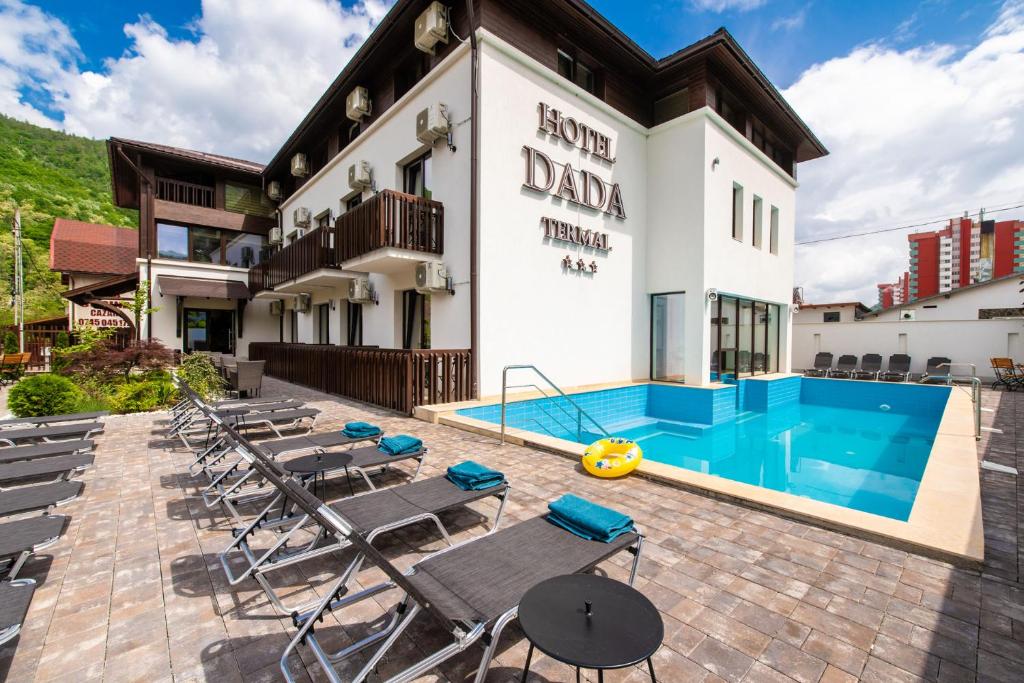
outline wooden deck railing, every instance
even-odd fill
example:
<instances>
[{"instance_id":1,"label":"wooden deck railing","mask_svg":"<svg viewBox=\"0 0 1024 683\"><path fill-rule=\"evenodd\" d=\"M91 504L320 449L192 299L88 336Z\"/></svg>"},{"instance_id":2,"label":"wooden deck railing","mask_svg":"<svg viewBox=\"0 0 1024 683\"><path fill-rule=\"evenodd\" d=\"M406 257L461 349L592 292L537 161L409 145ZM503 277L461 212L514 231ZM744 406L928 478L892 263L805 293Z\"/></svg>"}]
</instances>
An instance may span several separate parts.
<instances>
[{"instance_id":1,"label":"wooden deck railing","mask_svg":"<svg viewBox=\"0 0 1024 683\"><path fill-rule=\"evenodd\" d=\"M434 254L444 254L444 209L442 203L391 190L384 190L338 218L333 226L318 228L272 255L265 263L250 270L249 285L252 293L271 288L320 268L341 268L344 262L367 254L379 249L391 247Z\"/></svg>"},{"instance_id":2,"label":"wooden deck railing","mask_svg":"<svg viewBox=\"0 0 1024 683\"><path fill-rule=\"evenodd\" d=\"M249 357L253 360L266 360L265 374L290 382L402 412L411 415L416 406L469 400L471 396L470 367L470 350L410 350L304 344L254 342L249 345Z\"/></svg>"},{"instance_id":3,"label":"wooden deck railing","mask_svg":"<svg viewBox=\"0 0 1024 683\"><path fill-rule=\"evenodd\" d=\"M210 186L165 178L157 176L156 181L156 198L162 200L214 209L214 187Z\"/></svg>"}]
</instances>

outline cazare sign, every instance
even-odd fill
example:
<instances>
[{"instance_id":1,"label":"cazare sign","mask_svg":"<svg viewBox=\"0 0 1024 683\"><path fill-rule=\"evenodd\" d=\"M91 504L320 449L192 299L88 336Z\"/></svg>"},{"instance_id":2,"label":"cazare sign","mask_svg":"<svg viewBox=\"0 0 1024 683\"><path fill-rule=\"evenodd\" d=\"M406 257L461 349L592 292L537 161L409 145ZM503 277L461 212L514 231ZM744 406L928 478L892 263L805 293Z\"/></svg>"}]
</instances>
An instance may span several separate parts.
<instances>
[{"instance_id":1,"label":"cazare sign","mask_svg":"<svg viewBox=\"0 0 1024 683\"><path fill-rule=\"evenodd\" d=\"M547 193L578 205L599 210L621 219L626 218L620 187L617 183L608 184L600 176L585 170L576 170L568 163L562 165L555 162L544 153L528 145L523 145L526 156L526 169L523 187L538 192ZM540 102L540 129L564 141L579 147L604 160L612 163L610 138L571 118L562 116L559 112Z\"/></svg>"}]
</instances>

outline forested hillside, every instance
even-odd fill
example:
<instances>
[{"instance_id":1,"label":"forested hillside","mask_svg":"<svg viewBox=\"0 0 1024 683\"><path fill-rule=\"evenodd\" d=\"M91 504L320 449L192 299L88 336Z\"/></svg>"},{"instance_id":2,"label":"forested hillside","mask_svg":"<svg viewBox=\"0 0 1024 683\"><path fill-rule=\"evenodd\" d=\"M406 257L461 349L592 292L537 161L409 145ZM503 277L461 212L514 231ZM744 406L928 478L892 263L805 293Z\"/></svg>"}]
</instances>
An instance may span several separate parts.
<instances>
[{"instance_id":1,"label":"forested hillside","mask_svg":"<svg viewBox=\"0 0 1024 683\"><path fill-rule=\"evenodd\" d=\"M13 247L11 227L15 206L20 207L25 239L26 317L30 319L60 314L65 309L59 294L62 289L58 275L48 271L49 239L55 217L66 217L84 221L123 226L137 226L137 212L116 208L112 202L107 154L103 141L74 136L35 126L0 115L0 326L12 322L11 283L13 268Z\"/></svg>"}]
</instances>

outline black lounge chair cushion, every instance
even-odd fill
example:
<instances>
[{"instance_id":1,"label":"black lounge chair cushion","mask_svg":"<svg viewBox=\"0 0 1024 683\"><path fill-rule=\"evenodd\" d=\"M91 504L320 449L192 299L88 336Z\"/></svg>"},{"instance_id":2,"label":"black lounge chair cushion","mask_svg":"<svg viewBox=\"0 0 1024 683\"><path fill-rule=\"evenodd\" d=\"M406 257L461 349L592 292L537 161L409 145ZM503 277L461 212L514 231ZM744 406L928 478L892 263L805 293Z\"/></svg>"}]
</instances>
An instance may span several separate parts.
<instances>
[{"instance_id":1,"label":"black lounge chair cushion","mask_svg":"<svg viewBox=\"0 0 1024 683\"><path fill-rule=\"evenodd\" d=\"M0 557L7 557L20 554L25 551L30 551L38 545L51 539L61 536L66 528L70 517L59 516L42 516L8 522L0 525Z\"/></svg>"},{"instance_id":2,"label":"black lounge chair cushion","mask_svg":"<svg viewBox=\"0 0 1024 683\"><path fill-rule=\"evenodd\" d=\"M454 508L503 492L508 486L502 485L478 491L464 491L442 476L395 487L345 499L331 506L353 524L357 531L364 534L376 528L395 523L426 513L436 514Z\"/></svg>"},{"instance_id":3,"label":"black lounge chair cushion","mask_svg":"<svg viewBox=\"0 0 1024 683\"><path fill-rule=\"evenodd\" d=\"M14 442L40 440L44 438L56 439L65 438L70 439L75 437L82 438L91 433L102 431L104 423L96 422L86 422L46 427L0 430L0 440L9 440Z\"/></svg>"},{"instance_id":4,"label":"black lounge chair cushion","mask_svg":"<svg viewBox=\"0 0 1024 683\"><path fill-rule=\"evenodd\" d=\"M346 436L339 431L333 431L274 440L261 443L260 447L271 455L276 456L286 452L317 448L331 448L368 440L364 438L351 438ZM374 439L380 435L374 435Z\"/></svg>"},{"instance_id":5,"label":"black lounge chair cushion","mask_svg":"<svg viewBox=\"0 0 1024 683\"><path fill-rule=\"evenodd\" d=\"M77 497L83 489L84 485L81 481L65 481L35 486L28 486L0 492L0 516L14 514L47 508L61 501Z\"/></svg>"},{"instance_id":6,"label":"black lounge chair cushion","mask_svg":"<svg viewBox=\"0 0 1024 683\"><path fill-rule=\"evenodd\" d=\"M369 468L389 464L412 458L414 459L423 457L426 453L426 449L422 449L416 452L397 455L390 455L378 449L376 445L371 445L344 451L352 457L350 467Z\"/></svg>"},{"instance_id":7,"label":"black lounge chair cushion","mask_svg":"<svg viewBox=\"0 0 1024 683\"><path fill-rule=\"evenodd\" d=\"M482 623L491 622L518 604L525 592L540 582L552 577L586 571L625 548L635 543L638 536L634 533L623 534L610 543L585 540L549 522L541 516L504 529L429 558L417 564L409 580L430 602L450 619Z\"/></svg>"},{"instance_id":8,"label":"black lounge chair cushion","mask_svg":"<svg viewBox=\"0 0 1024 683\"><path fill-rule=\"evenodd\" d=\"M0 631L23 625L36 586L34 583L13 585L9 582L1 582L0 587Z\"/></svg>"},{"instance_id":9,"label":"black lounge chair cushion","mask_svg":"<svg viewBox=\"0 0 1024 683\"><path fill-rule=\"evenodd\" d=\"M71 454L81 451L90 450L94 447L94 442L90 439L58 442L22 445L18 446L0 448L0 463L16 462Z\"/></svg>"},{"instance_id":10,"label":"black lounge chair cushion","mask_svg":"<svg viewBox=\"0 0 1024 683\"><path fill-rule=\"evenodd\" d=\"M76 422L88 420L92 420L109 415L109 411L95 411L60 415L31 417L19 418L11 418L0 420L0 427L6 427L10 425L53 424Z\"/></svg>"},{"instance_id":11,"label":"black lounge chair cushion","mask_svg":"<svg viewBox=\"0 0 1024 683\"><path fill-rule=\"evenodd\" d=\"M314 417L320 413L319 409L303 408L270 412L261 412L249 413L240 416L227 418L223 421L230 426L250 426L258 427L265 424L265 420L274 424L287 423L301 419Z\"/></svg>"},{"instance_id":12,"label":"black lounge chair cushion","mask_svg":"<svg viewBox=\"0 0 1024 683\"><path fill-rule=\"evenodd\" d=\"M65 455L0 465L0 483L50 475L54 475L92 465L95 455L90 454L79 454Z\"/></svg>"}]
</instances>

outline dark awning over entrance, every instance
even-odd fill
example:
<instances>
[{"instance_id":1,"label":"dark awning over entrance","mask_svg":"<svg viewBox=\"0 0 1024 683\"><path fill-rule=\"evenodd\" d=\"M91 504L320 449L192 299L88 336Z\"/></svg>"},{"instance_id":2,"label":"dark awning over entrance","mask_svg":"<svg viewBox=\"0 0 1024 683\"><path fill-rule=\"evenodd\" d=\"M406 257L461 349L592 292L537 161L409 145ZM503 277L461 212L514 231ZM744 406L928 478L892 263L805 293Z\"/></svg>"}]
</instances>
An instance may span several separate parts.
<instances>
[{"instance_id":1,"label":"dark awning over entrance","mask_svg":"<svg viewBox=\"0 0 1024 683\"><path fill-rule=\"evenodd\" d=\"M79 305L86 306L91 304L94 299L109 299L135 290L139 282L137 273L124 276L117 276L95 283L63 292L63 297Z\"/></svg>"},{"instance_id":2,"label":"dark awning over entrance","mask_svg":"<svg viewBox=\"0 0 1024 683\"><path fill-rule=\"evenodd\" d=\"M248 299L249 291L246 283L232 280L215 280L175 276L159 275L156 280L162 295L167 296L197 297L227 299Z\"/></svg>"}]
</instances>

